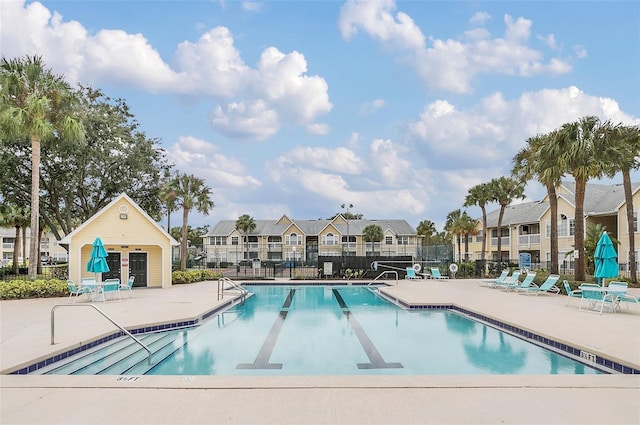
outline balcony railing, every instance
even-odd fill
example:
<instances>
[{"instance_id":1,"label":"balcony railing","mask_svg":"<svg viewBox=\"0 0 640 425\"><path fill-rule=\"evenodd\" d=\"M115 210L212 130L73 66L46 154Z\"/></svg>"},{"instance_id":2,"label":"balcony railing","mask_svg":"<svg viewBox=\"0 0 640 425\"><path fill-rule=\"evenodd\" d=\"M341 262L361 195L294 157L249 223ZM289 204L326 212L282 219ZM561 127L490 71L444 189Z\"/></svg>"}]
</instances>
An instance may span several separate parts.
<instances>
[{"instance_id":1,"label":"balcony railing","mask_svg":"<svg viewBox=\"0 0 640 425\"><path fill-rule=\"evenodd\" d=\"M278 249L278 250L282 248L282 243L280 242L269 242L267 245L268 249L271 250Z\"/></svg>"},{"instance_id":2,"label":"balcony railing","mask_svg":"<svg viewBox=\"0 0 640 425\"><path fill-rule=\"evenodd\" d=\"M510 240L510 238L509 236L505 236L501 238L501 246L505 246L509 244ZM497 246L498 244L498 238L496 237L492 237L491 240L491 246Z\"/></svg>"},{"instance_id":3,"label":"balcony railing","mask_svg":"<svg viewBox=\"0 0 640 425\"><path fill-rule=\"evenodd\" d=\"M525 245L527 246L535 244L540 244L540 234L529 234L525 235L519 235L518 238L518 244L521 245Z\"/></svg>"}]
</instances>

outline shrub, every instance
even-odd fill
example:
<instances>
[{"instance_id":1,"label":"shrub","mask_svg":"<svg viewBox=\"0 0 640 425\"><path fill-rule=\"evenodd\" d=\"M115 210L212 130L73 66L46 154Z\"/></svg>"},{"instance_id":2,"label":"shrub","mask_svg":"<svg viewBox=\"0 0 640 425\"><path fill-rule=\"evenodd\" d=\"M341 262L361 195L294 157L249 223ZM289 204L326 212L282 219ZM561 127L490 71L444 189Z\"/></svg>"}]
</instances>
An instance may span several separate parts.
<instances>
[{"instance_id":1,"label":"shrub","mask_svg":"<svg viewBox=\"0 0 640 425\"><path fill-rule=\"evenodd\" d=\"M0 299L6 300L13 299L42 298L69 296L69 291L66 281L57 279L49 280L13 280L5 282L0 282Z\"/></svg>"},{"instance_id":2,"label":"shrub","mask_svg":"<svg viewBox=\"0 0 640 425\"><path fill-rule=\"evenodd\" d=\"M206 280L216 280L222 277L222 273L212 271L208 270L190 270L186 271L174 271L172 274L172 284L178 284L191 283Z\"/></svg>"}]
</instances>

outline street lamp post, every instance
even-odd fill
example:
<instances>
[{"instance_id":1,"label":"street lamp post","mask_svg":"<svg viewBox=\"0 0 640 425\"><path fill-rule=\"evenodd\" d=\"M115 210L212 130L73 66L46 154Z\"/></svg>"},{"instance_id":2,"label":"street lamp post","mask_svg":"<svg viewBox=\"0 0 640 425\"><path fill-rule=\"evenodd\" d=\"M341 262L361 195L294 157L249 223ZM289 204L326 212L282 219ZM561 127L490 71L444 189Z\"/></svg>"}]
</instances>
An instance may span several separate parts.
<instances>
[{"instance_id":1,"label":"street lamp post","mask_svg":"<svg viewBox=\"0 0 640 425\"><path fill-rule=\"evenodd\" d=\"M353 208L353 204L342 204L341 207L342 209L346 209L346 216L345 218L347 226L347 257L349 254L349 244L350 240L349 227L349 218L348 220L349 214L349 208Z\"/></svg>"}]
</instances>

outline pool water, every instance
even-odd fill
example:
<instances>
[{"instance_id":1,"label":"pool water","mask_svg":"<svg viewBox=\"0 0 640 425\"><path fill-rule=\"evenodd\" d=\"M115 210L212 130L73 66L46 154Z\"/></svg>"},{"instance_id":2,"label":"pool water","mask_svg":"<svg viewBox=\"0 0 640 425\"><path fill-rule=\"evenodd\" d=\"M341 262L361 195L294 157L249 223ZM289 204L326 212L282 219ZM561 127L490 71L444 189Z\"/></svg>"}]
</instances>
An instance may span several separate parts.
<instances>
[{"instance_id":1,"label":"pool water","mask_svg":"<svg viewBox=\"0 0 640 425\"><path fill-rule=\"evenodd\" d=\"M365 287L347 286L244 286L253 294L244 304L235 306L197 328L172 332L175 336L164 359L153 358L158 363L145 374L157 375L420 375L535 374L597 374L602 372L581 363L447 310L429 310L407 311L383 299Z\"/></svg>"}]
</instances>

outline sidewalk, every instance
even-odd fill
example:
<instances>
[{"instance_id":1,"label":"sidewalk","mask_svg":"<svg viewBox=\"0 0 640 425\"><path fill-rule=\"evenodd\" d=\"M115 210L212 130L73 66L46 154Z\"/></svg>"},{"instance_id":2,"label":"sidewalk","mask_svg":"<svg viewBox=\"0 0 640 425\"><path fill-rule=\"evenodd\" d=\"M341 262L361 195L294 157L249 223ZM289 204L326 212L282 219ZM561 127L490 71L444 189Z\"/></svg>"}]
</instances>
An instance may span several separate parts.
<instances>
[{"instance_id":1,"label":"sidewalk","mask_svg":"<svg viewBox=\"0 0 640 425\"><path fill-rule=\"evenodd\" d=\"M130 377L108 376L0 376L0 424L248 424L423 424L427 423L586 424L640 424L640 377L616 374L593 376L474 376L266 377L152 376ZM640 367L640 305L613 315L578 312L578 299L565 308L566 297L552 295L526 296L478 287L477 281L465 280L436 281L405 281L385 289L386 294L410 304L453 304L570 344L635 367ZM90 308L59 308L56 312L55 346L50 345L50 312L54 305L67 303L66 299L0 301L0 369L6 372L31 363L36 359L112 332L114 326ZM216 306L217 282L204 282L165 289L134 289L134 298L98 304L99 308L126 327L198 318Z\"/></svg>"}]
</instances>

